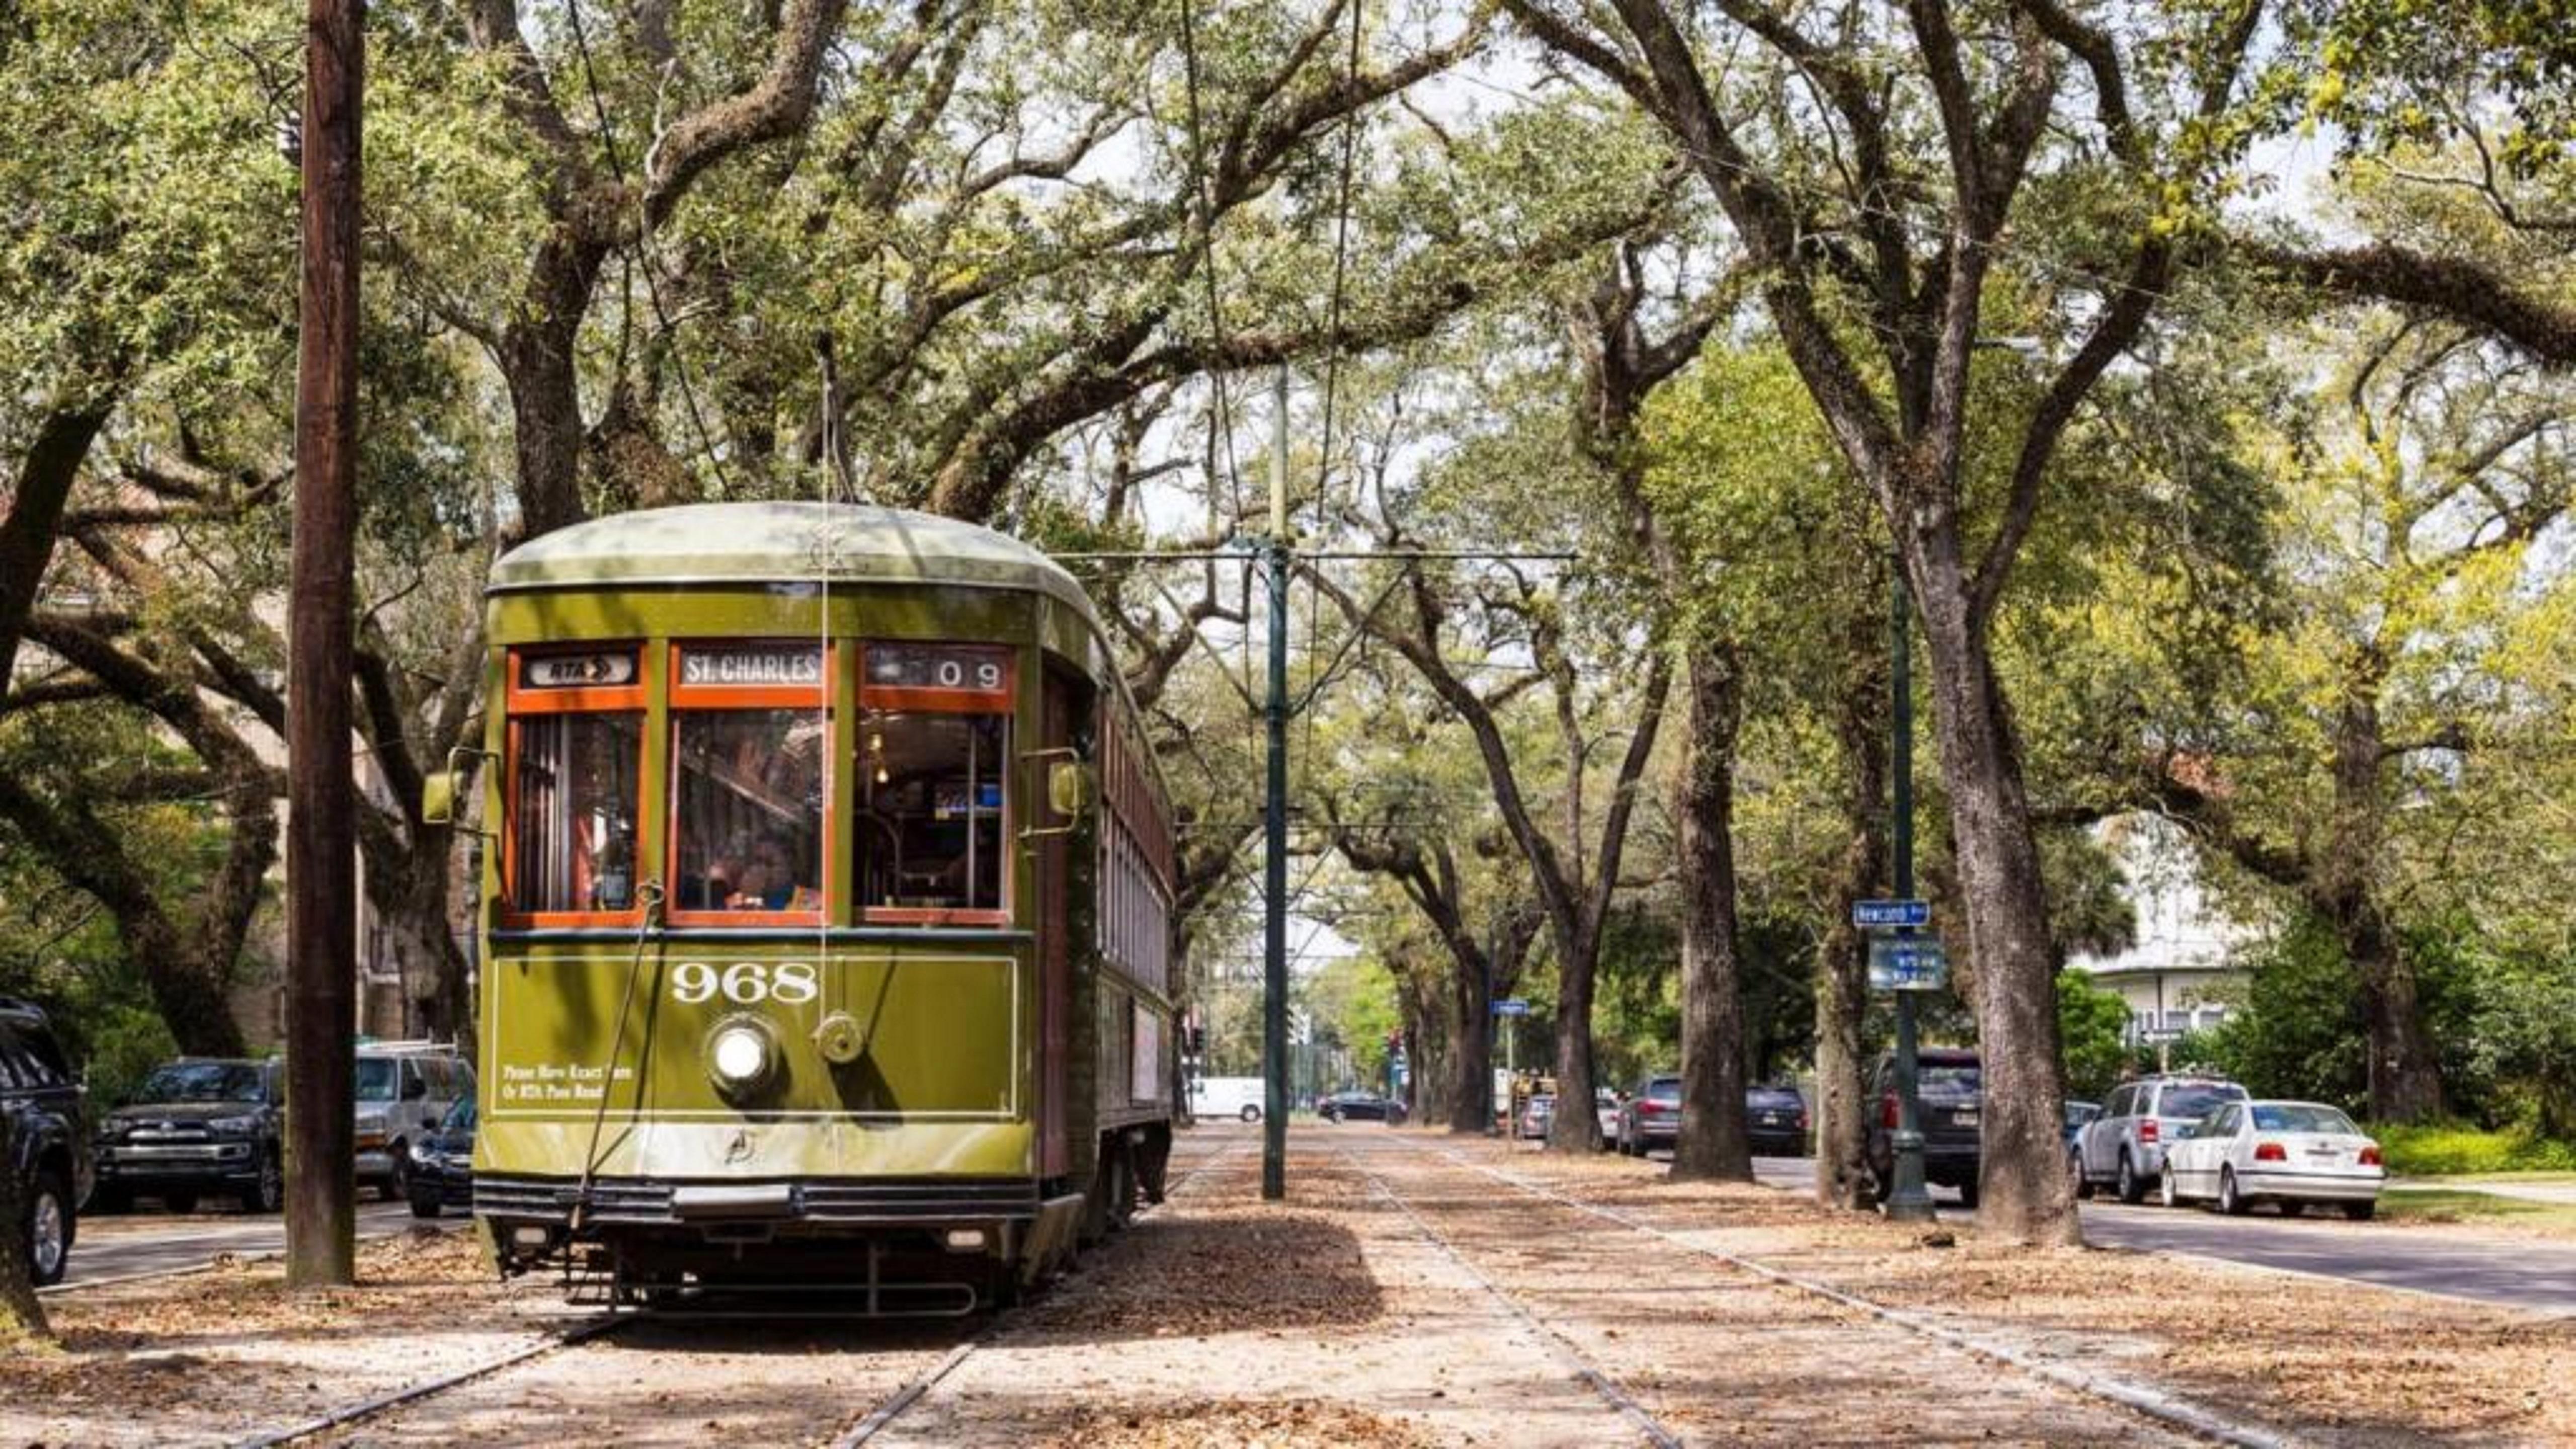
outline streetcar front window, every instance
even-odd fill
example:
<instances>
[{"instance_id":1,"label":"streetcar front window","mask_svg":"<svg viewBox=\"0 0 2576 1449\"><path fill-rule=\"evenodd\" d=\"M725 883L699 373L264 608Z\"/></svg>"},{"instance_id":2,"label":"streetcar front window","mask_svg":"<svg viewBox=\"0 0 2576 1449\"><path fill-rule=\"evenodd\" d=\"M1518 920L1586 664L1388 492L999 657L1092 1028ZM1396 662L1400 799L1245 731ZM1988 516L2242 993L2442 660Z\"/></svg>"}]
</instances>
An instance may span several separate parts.
<instances>
[{"instance_id":1,"label":"streetcar front window","mask_svg":"<svg viewBox=\"0 0 2576 1449\"><path fill-rule=\"evenodd\" d=\"M826 720L812 709L769 708L690 712L674 715L675 817L678 866L674 904L681 911L818 913L822 908L820 889L825 791L824 752Z\"/></svg>"},{"instance_id":2,"label":"streetcar front window","mask_svg":"<svg viewBox=\"0 0 2576 1449\"><path fill-rule=\"evenodd\" d=\"M509 902L522 913L623 912L635 906L635 835L642 715L634 712L539 714L517 720Z\"/></svg>"},{"instance_id":3,"label":"streetcar front window","mask_svg":"<svg viewBox=\"0 0 2576 1449\"><path fill-rule=\"evenodd\" d=\"M816 641L692 641L675 647L670 692L671 904L684 924L820 922L825 905L820 885L826 846L827 765L831 728L827 687L831 653Z\"/></svg>"},{"instance_id":4,"label":"streetcar front window","mask_svg":"<svg viewBox=\"0 0 2576 1449\"><path fill-rule=\"evenodd\" d=\"M872 914L895 920L912 911L997 913L1004 909L1004 817L1009 741L1008 715L867 710L860 728L861 897Z\"/></svg>"}]
</instances>

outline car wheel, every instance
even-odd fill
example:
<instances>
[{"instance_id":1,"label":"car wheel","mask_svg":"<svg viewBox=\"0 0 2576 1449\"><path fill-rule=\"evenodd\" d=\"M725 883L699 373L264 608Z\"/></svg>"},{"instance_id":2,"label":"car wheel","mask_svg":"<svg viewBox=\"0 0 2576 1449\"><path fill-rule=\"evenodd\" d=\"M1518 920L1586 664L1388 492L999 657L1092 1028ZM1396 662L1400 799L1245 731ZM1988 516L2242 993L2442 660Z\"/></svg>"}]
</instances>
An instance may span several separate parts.
<instances>
[{"instance_id":1,"label":"car wheel","mask_svg":"<svg viewBox=\"0 0 2576 1449\"><path fill-rule=\"evenodd\" d=\"M2165 1173L2160 1175L2159 1198L2162 1207L2173 1208L2179 1205L2179 1196L2175 1181L2176 1174L2169 1160Z\"/></svg>"},{"instance_id":2,"label":"car wheel","mask_svg":"<svg viewBox=\"0 0 2576 1449\"><path fill-rule=\"evenodd\" d=\"M60 1282L65 1272L74 1229L68 1185L58 1171L46 1170L37 1176L27 1214L25 1245L30 1278L35 1286L47 1286Z\"/></svg>"},{"instance_id":3,"label":"car wheel","mask_svg":"<svg viewBox=\"0 0 2576 1449\"><path fill-rule=\"evenodd\" d=\"M2094 1185L2084 1172L2080 1153L2071 1152L2069 1156L2070 1173L2072 1177L2074 1194L2078 1200L2091 1200L2095 1194Z\"/></svg>"},{"instance_id":4,"label":"car wheel","mask_svg":"<svg viewBox=\"0 0 2576 1449\"><path fill-rule=\"evenodd\" d=\"M1336 1108L1327 1111L1324 1115L1328 1121L1337 1125L1345 1121L1345 1115L1340 1109Z\"/></svg>"},{"instance_id":5,"label":"car wheel","mask_svg":"<svg viewBox=\"0 0 2576 1449\"><path fill-rule=\"evenodd\" d=\"M172 1214L184 1215L194 1212L198 1202L197 1194L193 1192L173 1192L162 1194L162 1202L165 1209Z\"/></svg>"},{"instance_id":6,"label":"car wheel","mask_svg":"<svg viewBox=\"0 0 2576 1449\"><path fill-rule=\"evenodd\" d=\"M2116 1182L2116 1195L2122 1203L2134 1205L2143 1201L2147 1184L2136 1173L2131 1156L2124 1150L2118 1159Z\"/></svg>"},{"instance_id":7,"label":"car wheel","mask_svg":"<svg viewBox=\"0 0 2576 1449\"><path fill-rule=\"evenodd\" d=\"M2250 1204L2240 1193L2232 1167L2223 1167L2219 1183L2218 1208L2221 1213L2230 1216L2241 1216L2248 1212Z\"/></svg>"},{"instance_id":8,"label":"car wheel","mask_svg":"<svg viewBox=\"0 0 2576 1449\"><path fill-rule=\"evenodd\" d=\"M2347 1201L2341 1205L2344 1216L2351 1221L2367 1221L2372 1219L2375 1213L2375 1200Z\"/></svg>"},{"instance_id":9,"label":"car wheel","mask_svg":"<svg viewBox=\"0 0 2576 1449\"><path fill-rule=\"evenodd\" d=\"M1252 1105L1246 1105L1240 1109L1239 1117L1242 1122L1249 1123L1256 1123L1261 1119L1262 1109Z\"/></svg>"},{"instance_id":10,"label":"car wheel","mask_svg":"<svg viewBox=\"0 0 2576 1449\"><path fill-rule=\"evenodd\" d=\"M283 1195L282 1169L278 1156L273 1153L264 1153L260 1160L254 1185L243 1192L240 1199L241 1210L248 1213L272 1213L281 1210Z\"/></svg>"},{"instance_id":11,"label":"car wheel","mask_svg":"<svg viewBox=\"0 0 2576 1449\"><path fill-rule=\"evenodd\" d=\"M442 1202L433 1189L428 1191L414 1190L409 1197L410 1214L417 1219L433 1220L439 1218L442 1212Z\"/></svg>"},{"instance_id":12,"label":"car wheel","mask_svg":"<svg viewBox=\"0 0 2576 1449\"><path fill-rule=\"evenodd\" d=\"M407 1198L409 1179L408 1160L408 1142L397 1137L389 1146L390 1165L386 1176L379 1184L380 1200L391 1201Z\"/></svg>"}]
</instances>

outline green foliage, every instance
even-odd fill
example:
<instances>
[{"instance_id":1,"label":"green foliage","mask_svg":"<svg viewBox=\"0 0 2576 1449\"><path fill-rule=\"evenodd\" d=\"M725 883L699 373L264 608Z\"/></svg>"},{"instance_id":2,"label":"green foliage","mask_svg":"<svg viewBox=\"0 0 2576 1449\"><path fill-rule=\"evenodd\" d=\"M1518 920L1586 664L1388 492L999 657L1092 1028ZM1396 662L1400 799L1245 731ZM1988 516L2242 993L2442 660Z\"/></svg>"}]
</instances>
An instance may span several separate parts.
<instances>
[{"instance_id":1,"label":"green foliage","mask_svg":"<svg viewBox=\"0 0 2576 1449\"><path fill-rule=\"evenodd\" d=\"M2075 1099L2100 1102L2128 1066L2129 1053L2123 1039L2130 1015L2125 1001L2119 994L2096 987L2082 971L2062 970L2056 976L2056 998L2066 1095Z\"/></svg>"},{"instance_id":2,"label":"green foliage","mask_svg":"<svg viewBox=\"0 0 2576 1449\"><path fill-rule=\"evenodd\" d=\"M2415 1125L2389 1123L2365 1124L2365 1129L2380 1142L2389 1173L2406 1176L2439 1176L2517 1172L2576 1170L2576 1141L2538 1137L2517 1129L2491 1131L2456 1122Z\"/></svg>"},{"instance_id":3,"label":"green foliage","mask_svg":"<svg viewBox=\"0 0 2576 1449\"><path fill-rule=\"evenodd\" d=\"M2174 1060L2201 1062L2242 1082L2254 1095L2321 1101L2356 1110L2367 1097L2363 1010L2347 963L2330 930L2304 916L2252 954L2248 1001L2215 1027L2173 1047Z\"/></svg>"}]
</instances>

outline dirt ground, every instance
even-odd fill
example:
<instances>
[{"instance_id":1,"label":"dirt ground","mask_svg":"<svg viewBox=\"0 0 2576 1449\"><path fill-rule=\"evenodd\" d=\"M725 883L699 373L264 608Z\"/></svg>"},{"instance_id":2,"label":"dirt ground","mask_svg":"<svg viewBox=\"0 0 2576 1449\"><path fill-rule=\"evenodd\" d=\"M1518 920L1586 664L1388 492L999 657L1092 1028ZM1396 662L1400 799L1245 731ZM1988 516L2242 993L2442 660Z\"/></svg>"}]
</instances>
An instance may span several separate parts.
<instances>
[{"instance_id":1,"label":"dirt ground","mask_svg":"<svg viewBox=\"0 0 2576 1449\"><path fill-rule=\"evenodd\" d=\"M1176 1196L1023 1310L954 1324L645 1323L374 1419L344 1434L355 1443L831 1443L961 1344L973 1348L869 1445L1042 1445L1051 1449L1632 1444L1651 1442L1825 1446L1895 1443L2153 1445L2199 1442L2165 1423L1815 1295L1763 1280L1713 1254L1746 1257L2033 1358L2168 1395L2207 1412L2320 1445L2576 1443L2576 1419L2553 1387L2576 1381L2576 1323L2141 1254L2082 1251L2027 1253L1822 1210L1775 1189L1668 1183L1659 1163L1566 1160L1420 1130L1299 1125L1292 1135L1289 1200L1260 1202L1256 1130L1225 1125L1186 1134ZM294 1296L265 1263L49 1298L61 1350L0 1357L0 1445L219 1444L531 1344L573 1318L548 1283L493 1283L469 1238L454 1234L368 1244L357 1290Z\"/></svg>"}]
</instances>

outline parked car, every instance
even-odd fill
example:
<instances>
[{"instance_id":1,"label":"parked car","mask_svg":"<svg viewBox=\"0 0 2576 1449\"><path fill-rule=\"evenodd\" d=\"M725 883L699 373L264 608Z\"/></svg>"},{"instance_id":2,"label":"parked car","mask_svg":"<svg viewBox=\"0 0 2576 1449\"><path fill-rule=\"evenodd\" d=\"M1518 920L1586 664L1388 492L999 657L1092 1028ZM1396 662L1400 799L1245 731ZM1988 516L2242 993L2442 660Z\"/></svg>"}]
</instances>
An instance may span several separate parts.
<instances>
[{"instance_id":1,"label":"parked car","mask_svg":"<svg viewBox=\"0 0 2576 1449\"><path fill-rule=\"evenodd\" d=\"M2068 1100L2063 1103L2064 1111L2063 1134L2065 1147L2071 1152L2082 1128L2101 1114L2102 1108L2096 1103L2072 1100Z\"/></svg>"},{"instance_id":2,"label":"parked car","mask_svg":"<svg viewBox=\"0 0 2576 1449\"><path fill-rule=\"evenodd\" d=\"M1596 1113L1602 1137L1601 1148L1606 1151L1615 1143L1620 1105L1620 1097L1615 1090L1605 1087L1596 1089Z\"/></svg>"},{"instance_id":3,"label":"parked car","mask_svg":"<svg viewBox=\"0 0 2576 1449\"><path fill-rule=\"evenodd\" d=\"M2139 1203L2155 1187L2163 1170L2166 1149L2182 1131L2228 1102L2248 1099L2245 1088L2225 1078L2201 1074L2166 1074L2144 1077L2115 1088L2098 1117L2082 1128L2070 1153L2078 1197L2090 1197L2097 1188L2110 1185L2123 1203Z\"/></svg>"},{"instance_id":4,"label":"parked car","mask_svg":"<svg viewBox=\"0 0 2576 1449\"><path fill-rule=\"evenodd\" d=\"M1657 1147L1671 1149L1677 1139L1680 1113L1681 1081L1678 1075L1649 1076L1638 1084L1621 1107L1616 1136L1618 1149L1624 1155L1641 1156Z\"/></svg>"},{"instance_id":5,"label":"parked car","mask_svg":"<svg viewBox=\"0 0 2576 1449\"><path fill-rule=\"evenodd\" d=\"M1515 1136L1522 1138L1545 1138L1551 1128L1556 1098L1551 1094L1535 1094L1526 1099L1515 1127Z\"/></svg>"},{"instance_id":6,"label":"parked car","mask_svg":"<svg viewBox=\"0 0 2576 1449\"><path fill-rule=\"evenodd\" d=\"M205 1195L230 1196L243 1211L275 1212L282 1203L283 1077L279 1061L183 1057L152 1070L127 1101L105 1115L97 1133L98 1182L95 1207L108 1213L127 1211L137 1197L158 1198L170 1212L190 1213Z\"/></svg>"},{"instance_id":7,"label":"parked car","mask_svg":"<svg viewBox=\"0 0 2576 1449\"><path fill-rule=\"evenodd\" d=\"M2296 1214L2309 1204L2338 1206L2349 1219L2370 1219L2386 1176L2379 1146L2335 1107L2306 1102L2240 1100L2225 1103L2169 1143L2161 1179L2161 1200L2168 1206L2187 1200L2208 1200L2225 1214L2240 1215L2257 1202L2275 1202L2284 1215Z\"/></svg>"},{"instance_id":8,"label":"parked car","mask_svg":"<svg viewBox=\"0 0 2576 1449\"><path fill-rule=\"evenodd\" d=\"M1964 1205L1973 1209L1978 1203L1981 1154L1981 1063L1976 1051L1962 1048L1926 1047L1918 1050L1918 1126L1924 1139L1924 1171L1927 1184L1950 1186L1959 1192ZM1894 1057L1882 1056L1873 1069L1871 1095L1879 1107L1870 1115L1865 1151L1876 1197L1883 1202L1894 1189L1894 1137L1900 1116Z\"/></svg>"},{"instance_id":9,"label":"parked car","mask_svg":"<svg viewBox=\"0 0 2576 1449\"><path fill-rule=\"evenodd\" d=\"M406 1189L413 1217L434 1220L449 1206L472 1209L472 1158L477 1120L476 1101L470 1096L455 1103L437 1130L409 1145L410 1164Z\"/></svg>"},{"instance_id":10,"label":"parked car","mask_svg":"<svg viewBox=\"0 0 2576 1449\"><path fill-rule=\"evenodd\" d=\"M81 1121L82 1091L42 1009L29 1002L0 997L0 1113L7 1117L9 1156L0 1167L15 1178L22 1222L8 1225L4 1251L23 1252L31 1280L40 1287L61 1281L77 1234L78 1209L92 1188L92 1159Z\"/></svg>"},{"instance_id":11,"label":"parked car","mask_svg":"<svg viewBox=\"0 0 2576 1449\"><path fill-rule=\"evenodd\" d=\"M356 1052L355 1171L360 1184L373 1184L386 1201L406 1197L411 1143L423 1134L436 1131L456 1102L473 1098L476 1086L472 1070L453 1048L426 1042L363 1043Z\"/></svg>"},{"instance_id":12,"label":"parked car","mask_svg":"<svg viewBox=\"0 0 2576 1449\"><path fill-rule=\"evenodd\" d=\"M1318 1115L1329 1121L1337 1123L1352 1120L1374 1120L1398 1124L1405 1120L1407 1111L1403 1103L1363 1091L1349 1091L1330 1095L1318 1101L1315 1109Z\"/></svg>"},{"instance_id":13,"label":"parked car","mask_svg":"<svg viewBox=\"0 0 2576 1449\"><path fill-rule=\"evenodd\" d=\"M1746 1124L1751 1151L1758 1155L1792 1157L1807 1155L1809 1118L1807 1106L1794 1084L1762 1084L1749 1087L1746 1093Z\"/></svg>"}]
</instances>

